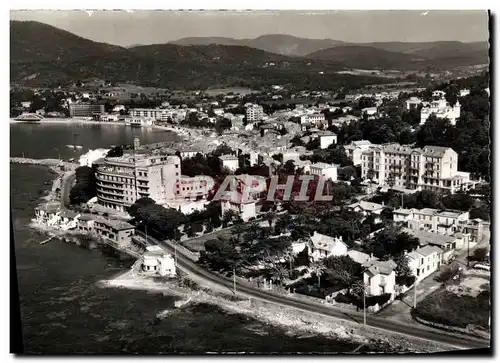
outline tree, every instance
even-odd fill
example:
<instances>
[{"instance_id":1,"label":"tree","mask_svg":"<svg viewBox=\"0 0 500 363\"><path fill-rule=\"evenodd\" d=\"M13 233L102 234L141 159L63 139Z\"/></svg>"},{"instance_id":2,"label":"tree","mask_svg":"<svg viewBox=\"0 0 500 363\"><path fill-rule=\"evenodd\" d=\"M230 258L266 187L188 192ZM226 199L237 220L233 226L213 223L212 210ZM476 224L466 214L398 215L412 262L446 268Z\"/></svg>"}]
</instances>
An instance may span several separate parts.
<instances>
[{"instance_id":1,"label":"tree","mask_svg":"<svg viewBox=\"0 0 500 363\"><path fill-rule=\"evenodd\" d=\"M275 266L272 271L271 280L277 284L279 284L285 280L288 274L288 272L283 266L279 265L277 266Z\"/></svg>"},{"instance_id":2,"label":"tree","mask_svg":"<svg viewBox=\"0 0 500 363\"><path fill-rule=\"evenodd\" d=\"M333 256L327 258L324 263L326 272L328 279L337 284L345 286L345 288L350 289L357 281L361 280L362 276L362 266L358 263L353 260L348 256Z\"/></svg>"},{"instance_id":3,"label":"tree","mask_svg":"<svg viewBox=\"0 0 500 363\"><path fill-rule=\"evenodd\" d=\"M396 276L396 282L400 285L410 286L415 282L415 277L413 273L408 264L408 258L403 254L401 254L396 257L395 262L397 265L395 270Z\"/></svg>"},{"instance_id":4,"label":"tree","mask_svg":"<svg viewBox=\"0 0 500 363\"><path fill-rule=\"evenodd\" d=\"M480 262L485 260L488 252L488 249L486 248L477 248L469 258L470 261L480 261Z\"/></svg>"},{"instance_id":5,"label":"tree","mask_svg":"<svg viewBox=\"0 0 500 363\"><path fill-rule=\"evenodd\" d=\"M314 262L309 266L309 270L317 277L318 281L318 290L320 289L321 285L321 276L323 275L324 271L324 265L322 261L323 260L319 260Z\"/></svg>"},{"instance_id":6,"label":"tree","mask_svg":"<svg viewBox=\"0 0 500 363\"><path fill-rule=\"evenodd\" d=\"M228 240L222 239L212 239L205 242L205 251L201 251L199 263L215 271L219 271L226 272L230 271L241 261L241 257L236 250L234 245Z\"/></svg>"}]
</instances>

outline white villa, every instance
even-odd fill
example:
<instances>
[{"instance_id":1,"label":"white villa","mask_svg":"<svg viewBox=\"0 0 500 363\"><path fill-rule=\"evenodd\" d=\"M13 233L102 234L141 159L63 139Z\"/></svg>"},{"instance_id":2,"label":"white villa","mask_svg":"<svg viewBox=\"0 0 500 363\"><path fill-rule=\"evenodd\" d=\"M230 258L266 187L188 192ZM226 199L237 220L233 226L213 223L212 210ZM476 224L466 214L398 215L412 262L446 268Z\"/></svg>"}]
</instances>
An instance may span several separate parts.
<instances>
[{"instance_id":1,"label":"white villa","mask_svg":"<svg viewBox=\"0 0 500 363\"><path fill-rule=\"evenodd\" d=\"M313 236L310 237L309 250L309 256L312 261L316 261L332 256L342 256L347 254L348 246L342 241L342 237L333 237L314 232Z\"/></svg>"},{"instance_id":2,"label":"white villa","mask_svg":"<svg viewBox=\"0 0 500 363\"><path fill-rule=\"evenodd\" d=\"M427 245L405 255L408 257L408 265L412 271L414 276L416 277L416 281L420 281L424 279L434 272L439 269L443 261L443 253L444 251L440 248L435 246L431 246Z\"/></svg>"},{"instance_id":3,"label":"white villa","mask_svg":"<svg viewBox=\"0 0 500 363\"><path fill-rule=\"evenodd\" d=\"M433 113L436 117L441 119L445 118L449 119L451 124L454 125L456 124L456 120L460 117L460 110L461 106L457 99L455 106L451 106L449 102L444 98L445 94L443 91L434 91L433 96L435 98L432 102L428 103L423 103L424 106L421 110L421 119L420 123L422 126Z\"/></svg>"},{"instance_id":4,"label":"white villa","mask_svg":"<svg viewBox=\"0 0 500 363\"><path fill-rule=\"evenodd\" d=\"M388 293L394 295L396 283L395 278L396 278L395 269L397 264L390 260L388 261L377 261L364 271L363 276L363 281L366 288L366 294L369 296L380 295Z\"/></svg>"},{"instance_id":5,"label":"white villa","mask_svg":"<svg viewBox=\"0 0 500 363\"><path fill-rule=\"evenodd\" d=\"M141 266L144 273L162 276L167 276L172 277L176 276L176 270L175 261L172 255L164 251L161 247L157 246L147 246L145 252L142 257L142 262Z\"/></svg>"}]
</instances>

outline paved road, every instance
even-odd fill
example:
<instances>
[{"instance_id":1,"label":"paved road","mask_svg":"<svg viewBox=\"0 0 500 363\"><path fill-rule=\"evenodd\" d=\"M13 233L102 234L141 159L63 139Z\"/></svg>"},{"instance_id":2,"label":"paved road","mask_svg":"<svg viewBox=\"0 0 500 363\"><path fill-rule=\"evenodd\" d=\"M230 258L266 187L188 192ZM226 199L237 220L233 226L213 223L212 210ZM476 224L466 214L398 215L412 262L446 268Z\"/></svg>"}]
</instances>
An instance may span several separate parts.
<instances>
[{"instance_id":1,"label":"paved road","mask_svg":"<svg viewBox=\"0 0 500 363\"><path fill-rule=\"evenodd\" d=\"M447 344L456 349L469 348L482 348L490 346L490 342L485 340L473 338L430 328L425 326L419 327L399 322L371 316L367 316L367 325L384 330L426 340ZM354 312L331 307L317 303L307 302L268 291L264 291L251 285L238 282L236 285L238 295L244 295L244 296L280 305L318 314L358 323L362 323L363 319L363 313ZM232 279L225 278L205 270L187 257L179 250L177 250L177 258L178 266L181 270L194 275L206 281L210 284L215 284L223 288L233 289L233 283ZM155 244L161 245L172 254L174 250L173 242L165 241L161 241L148 237Z\"/></svg>"}]
</instances>

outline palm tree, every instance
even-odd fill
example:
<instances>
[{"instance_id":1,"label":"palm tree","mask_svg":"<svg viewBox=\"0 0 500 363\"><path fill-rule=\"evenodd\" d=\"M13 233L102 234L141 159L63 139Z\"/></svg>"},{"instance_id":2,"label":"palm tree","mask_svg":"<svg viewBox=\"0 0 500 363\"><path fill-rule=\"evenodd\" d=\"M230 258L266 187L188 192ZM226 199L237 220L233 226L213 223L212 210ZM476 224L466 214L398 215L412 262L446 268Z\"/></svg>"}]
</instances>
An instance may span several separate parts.
<instances>
[{"instance_id":1,"label":"palm tree","mask_svg":"<svg viewBox=\"0 0 500 363\"><path fill-rule=\"evenodd\" d=\"M324 264L322 260L318 260L318 261L313 262L309 268L309 270L315 274L317 276L318 280L318 291L320 288L321 276L323 275L324 271Z\"/></svg>"},{"instance_id":2,"label":"palm tree","mask_svg":"<svg viewBox=\"0 0 500 363\"><path fill-rule=\"evenodd\" d=\"M281 283L286 277L288 272L287 271L283 266L279 265L274 267L272 273L271 280L278 284L279 283Z\"/></svg>"}]
</instances>

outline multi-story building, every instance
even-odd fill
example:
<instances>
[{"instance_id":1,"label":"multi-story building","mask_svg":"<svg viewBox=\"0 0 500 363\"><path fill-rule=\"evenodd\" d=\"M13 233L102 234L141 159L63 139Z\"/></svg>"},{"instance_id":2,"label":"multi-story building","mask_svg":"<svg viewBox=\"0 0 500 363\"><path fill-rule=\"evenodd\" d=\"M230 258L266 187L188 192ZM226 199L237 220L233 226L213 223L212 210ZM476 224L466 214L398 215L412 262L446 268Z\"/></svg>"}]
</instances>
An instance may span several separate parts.
<instances>
[{"instance_id":1,"label":"multi-story building","mask_svg":"<svg viewBox=\"0 0 500 363\"><path fill-rule=\"evenodd\" d=\"M431 246L427 245L405 255L408 257L408 267L412 270L413 274L416 278L416 281L420 281L427 277L435 271L440 267L442 263L443 251L441 248L435 246Z\"/></svg>"},{"instance_id":2,"label":"multi-story building","mask_svg":"<svg viewBox=\"0 0 500 363\"><path fill-rule=\"evenodd\" d=\"M344 145L344 149L348 157L352 160L354 165L358 165L362 164L362 153L367 150L373 145L370 141L366 140L360 140L358 141L353 141L348 145Z\"/></svg>"},{"instance_id":3,"label":"multi-story building","mask_svg":"<svg viewBox=\"0 0 500 363\"><path fill-rule=\"evenodd\" d=\"M181 195L180 184L181 179L180 162L180 158L176 156L158 155L151 155L137 154L136 156L129 154L125 154L120 157L105 158L103 164L97 168L96 174L97 194L98 203L103 206L125 212L125 208L131 205L138 199L142 197L148 197L154 199L157 203L162 204Z\"/></svg>"},{"instance_id":4,"label":"multi-story building","mask_svg":"<svg viewBox=\"0 0 500 363\"><path fill-rule=\"evenodd\" d=\"M390 260L388 261L376 261L371 264L371 266L366 269L363 274L363 280L366 291L365 291L368 296L376 296L384 294L394 294L396 284L395 277L396 279L395 270L397 264Z\"/></svg>"},{"instance_id":5,"label":"multi-story building","mask_svg":"<svg viewBox=\"0 0 500 363\"><path fill-rule=\"evenodd\" d=\"M69 105L70 117L92 117L96 115L101 115L105 113L105 109L103 104L80 103L73 103Z\"/></svg>"},{"instance_id":6,"label":"multi-story building","mask_svg":"<svg viewBox=\"0 0 500 363\"><path fill-rule=\"evenodd\" d=\"M135 233L135 227L128 223L123 221L113 220L100 219L94 221L94 232L101 237L111 241L118 244L127 244L131 242L132 237Z\"/></svg>"},{"instance_id":7,"label":"multi-story building","mask_svg":"<svg viewBox=\"0 0 500 363\"><path fill-rule=\"evenodd\" d=\"M129 111L131 117L136 118L148 118L156 120L167 121L169 114L166 109L162 109L158 108L154 109L144 108L134 108Z\"/></svg>"},{"instance_id":8,"label":"multi-story building","mask_svg":"<svg viewBox=\"0 0 500 363\"><path fill-rule=\"evenodd\" d=\"M312 114L304 115L300 117L301 124L321 125L326 123L325 115L322 113L314 113Z\"/></svg>"},{"instance_id":9,"label":"multi-story building","mask_svg":"<svg viewBox=\"0 0 500 363\"><path fill-rule=\"evenodd\" d=\"M431 115L435 115L436 117L441 119L445 118L449 119L451 124L454 125L456 124L456 120L460 117L460 110L461 106L457 99L455 106L451 106L449 102L444 98L446 94L442 91L434 91L433 96L434 100L429 103L423 103L423 107L421 110L421 119L420 124L423 125Z\"/></svg>"},{"instance_id":10,"label":"multi-story building","mask_svg":"<svg viewBox=\"0 0 500 363\"><path fill-rule=\"evenodd\" d=\"M221 168L226 168L231 171L234 171L238 169L239 165L239 158L233 155L226 154L220 156L219 159L220 164Z\"/></svg>"},{"instance_id":11,"label":"multi-story building","mask_svg":"<svg viewBox=\"0 0 500 363\"><path fill-rule=\"evenodd\" d=\"M378 185L387 185L393 187L415 190L428 190L438 192L454 193L455 191L470 188L474 183L470 181L469 173L457 171L458 155L452 148L436 146L426 146L422 149L396 144L387 144L385 145L373 145L361 153L362 178L378 181Z\"/></svg>"},{"instance_id":12,"label":"multi-story building","mask_svg":"<svg viewBox=\"0 0 500 363\"><path fill-rule=\"evenodd\" d=\"M263 107L259 105L253 104L249 105L246 109L246 114L247 122L259 121L263 119L264 115Z\"/></svg>"},{"instance_id":13,"label":"multi-story building","mask_svg":"<svg viewBox=\"0 0 500 363\"><path fill-rule=\"evenodd\" d=\"M320 149L325 149L329 147L330 145L338 143L337 142L337 136L335 133L328 131L323 131L318 133L318 135L320 142Z\"/></svg>"},{"instance_id":14,"label":"multi-story building","mask_svg":"<svg viewBox=\"0 0 500 363\"><path fill-rule=\"evenodd\" d=\"M308 247L308 252L309 256L312 261L316 261L332 256L342 256L346 255L348 250L348 246L343 242L342 237L333 237L314 232L314 234L310 237Z\"/></svg>"},{"instance_id":15,"label":"multi-story building","mask_svg":"<svg viewBox=\"0 0 500 363\"><path fill-rule=\"evenodd\" d=\"M407 110L417 109L422 102L422 101L420 98L416 97L412 97L405 101Z\"/></svg>"},{"instance_id":16,"label":"multi-story building","mask_svg":"<svg viewBox=\"0 0 500 363\"><path fill-rule=\"evenodd\" d=\"M319 163L314 164L310 165L309 170L310 174L312 175L323 176L329 179L334 182L337 181L337 173L338 165L332 164L328 164L319 162Z\"/></svg>"},{"instance_id":17,"label":"multi-story building","mask_svg":"<svg viewBox=\"0 0 500 363\"><path fill-rule=\"evenodd\" d=\"M462 231L469 220L469 212L445 210L440 210L428 208L418 209L406 209L400 208L393 211L393 220L396 222L402 222L409 228L416 230L422 230L433 231L437 233L449 235Z\"/></svg>"}]
</instances>

